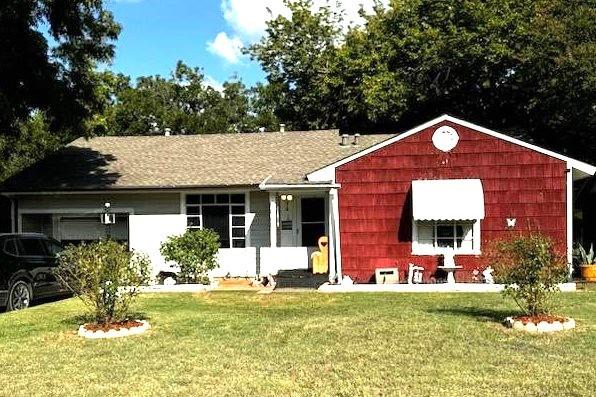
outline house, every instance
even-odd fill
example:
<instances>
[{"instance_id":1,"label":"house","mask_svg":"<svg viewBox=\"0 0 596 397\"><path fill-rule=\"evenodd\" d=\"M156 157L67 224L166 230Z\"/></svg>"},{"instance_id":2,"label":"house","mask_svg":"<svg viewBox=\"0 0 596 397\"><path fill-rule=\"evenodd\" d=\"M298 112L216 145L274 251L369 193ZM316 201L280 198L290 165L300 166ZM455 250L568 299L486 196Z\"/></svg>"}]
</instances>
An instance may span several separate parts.
<instances>
[{"instance_id":1,"label":"house","mask_svg":"<svg viewBox=\"0 0 596 397\"><path fill-rule=\"evenodd\" d=\"M212 275L248 277L291 269L308 269L319 236L329 235L329 280L336 281L347 275L363 283L372 280L377 268L398 267L402 278L410 262L425 267L424 279L436 277L440 253L455 252L457 265L463 266L456 276L459 281L471 280L474 269L481 266L481 251L492 240L520 231L539 230L551 236L571 256L573 232L573 182L595 175L596 167L453 117L445 115L398 135L341 136L338 130L178 136L103 137L76 140L61 151L6 181L1 190L11 201L14 231L43 232L64 242L92 241L107 235L128 243L131 248L149 254L156 273L171 270L159 253L160 243L170 235L183 233L187 228L211 228L220 234L219 268ZM105 227L99 220L107 201L117 223Z\"/></svg>"}]
</instances>

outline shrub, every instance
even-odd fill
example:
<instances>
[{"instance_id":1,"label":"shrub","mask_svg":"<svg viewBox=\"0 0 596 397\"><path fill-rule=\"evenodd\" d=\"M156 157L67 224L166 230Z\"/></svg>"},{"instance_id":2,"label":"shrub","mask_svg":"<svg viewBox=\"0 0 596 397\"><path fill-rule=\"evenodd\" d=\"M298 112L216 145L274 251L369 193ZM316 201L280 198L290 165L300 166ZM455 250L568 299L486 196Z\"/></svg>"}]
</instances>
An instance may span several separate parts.
<instances>
[{"instance_id":1,"label":"shrub","mask_svg":"<svg viewBox=\"0 0 596 397\"><path fill-rule=\"evenodd\" d=\"M584 247L579 243L574 251L574 258L578 261L581 266L588 266L596 264L596 253L595 255L593 244L590 245L589 251L586 251Z\"/></svg>"},{"instance_id":2,"label":"shrub","mask_svg":"<svg viewBox=\"0 0 596 397\"><path fill-rule=\"evenodd\" d=\"M178 279L183 282L188 282L208 284L207 272L218 266L216 256L220 246L218 234L212 230L208 229L201 230L187 230L184 234L180 235L171 236L161 245L160 252L166 260L175 262L179 267Z\"/></svg>"},{"instance_id":3,"label":"shrub","mask_svg":"<svg viewBox=\"0 0 596 397\"><path fill-rule=\"evenodd\" d=\"M555 293L559 291L557 284L565 281L568 273L567 263L563 255L557 252L551 239L541 234L534 234L526 236L517 236L497 242L488 250L489 263L495 270L494 274L496 282L505 284L504 295L513 298L519 307L528 315L548 314L551 308L552 298Z\"/></svg>"},{"instance_id":4,"label":"shrub","mask_svg":"<svg viewBox=\"0 0 596 397\"><path fill-rule=\"evenodd\" d=\"M146 256L142 256L128 250L126 246L111 240L104 240L86 245L76 246L68 246L59 256L59 262L56 272L57 279L82 300L93 313L96 322L102 324L112 323L129 319L131 305L138 294L140 286L148 283L150 271L150 261Z\"/></svg>"}]
</instances>

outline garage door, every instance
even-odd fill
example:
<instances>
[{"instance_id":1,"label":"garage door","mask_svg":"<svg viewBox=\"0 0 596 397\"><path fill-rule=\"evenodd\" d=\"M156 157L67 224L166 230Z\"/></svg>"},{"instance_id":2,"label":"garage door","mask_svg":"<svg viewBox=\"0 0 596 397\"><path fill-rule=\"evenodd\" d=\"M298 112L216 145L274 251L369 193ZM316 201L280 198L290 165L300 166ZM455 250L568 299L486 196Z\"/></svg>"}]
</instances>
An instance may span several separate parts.
<instances>
[{"instance_id":1,"label":"garage door","mask_svg":"<svg viewBox=\"0 0 596 397\"><path fill-rule=\"evenodd\" d=\"M77 244L83 242L90 242L105 238L109 235L112 239L123 242L128 242L128 214L117 214L115 224L109 226L109 229L101 223L99 214L91 216L69 216L60 218L60 240L65 243L70 243Z\"/></svg>"}]
</instances>

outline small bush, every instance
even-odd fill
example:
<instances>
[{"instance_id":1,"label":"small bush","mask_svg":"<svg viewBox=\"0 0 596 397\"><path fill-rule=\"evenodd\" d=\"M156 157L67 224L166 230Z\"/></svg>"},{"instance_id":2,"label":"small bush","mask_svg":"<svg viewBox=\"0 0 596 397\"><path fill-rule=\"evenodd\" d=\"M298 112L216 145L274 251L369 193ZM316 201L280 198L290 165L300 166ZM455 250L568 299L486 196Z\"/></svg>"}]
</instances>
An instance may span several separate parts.
<instances>
[{"instance_id":1,"label":"small bush","mask_svg":"<svg viewBox=\"0 0 596 397\"><path fill-rule=\"evenodd\" d=\"M208 229L202 230L188 230L182 235L171 236L161 245L160 252L166 260L175 262L179 267L178 279L183 282L208 284L207 272L218 266L216 256L220 246L218 234L212 230Z\"/></svg>"},{"instance_id":2,"label":"small bush","mask_svg":"<svg viewBox=\"0 0 596 397\"><path fill-rule=\"evenodd\" d=\"M56 270L57 279L82 300L93 313L96 322L102 324L112 323L129 319L131 305L139 292L138 287L148 283L150 271L150 262L148 258L129 251L125 245L109 240L78 246L68 246L59 256L59 264Z\"/></svg>"},{"instance_id":3,"label":"small bush","mask_svg":"<svg viewBox=\"0 0 596 397\"><path fill-rule=\"evenodd\" d=\"M534 234L526 236L517 236L497 242L488 250L489 263L495 270L494 274L496 282L505 284L504 295L513 298L520 308L528 315L548 314L551 308L552 298L555 293L559 291L557 284L565 281L568 273L567 263L563 255L557 252L551 239L541 234Z\"/></svg>"}]
</instances>

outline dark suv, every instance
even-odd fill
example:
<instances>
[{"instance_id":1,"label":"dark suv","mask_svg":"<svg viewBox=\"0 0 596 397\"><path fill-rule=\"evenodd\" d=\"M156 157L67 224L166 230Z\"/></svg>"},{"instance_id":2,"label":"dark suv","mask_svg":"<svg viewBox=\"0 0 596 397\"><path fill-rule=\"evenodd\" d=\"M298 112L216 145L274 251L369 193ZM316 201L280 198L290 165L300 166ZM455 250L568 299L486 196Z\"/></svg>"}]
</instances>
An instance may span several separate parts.
<instances>
[{"instance_id":1,"label":"dark suv","mask_svg":"<svg viewBox=\"0 0 596 397\"><path fill-rule=\"evenodd\" d=\"M7 310L20 310L28 307L33 299L54 297L67 294L66 290L62 287L54 275L52 270L57 264L57 254L63 250L63 246L57 241L40 234L0 234L0 307L6 306Z\"/></svg>"}]
</instances>

